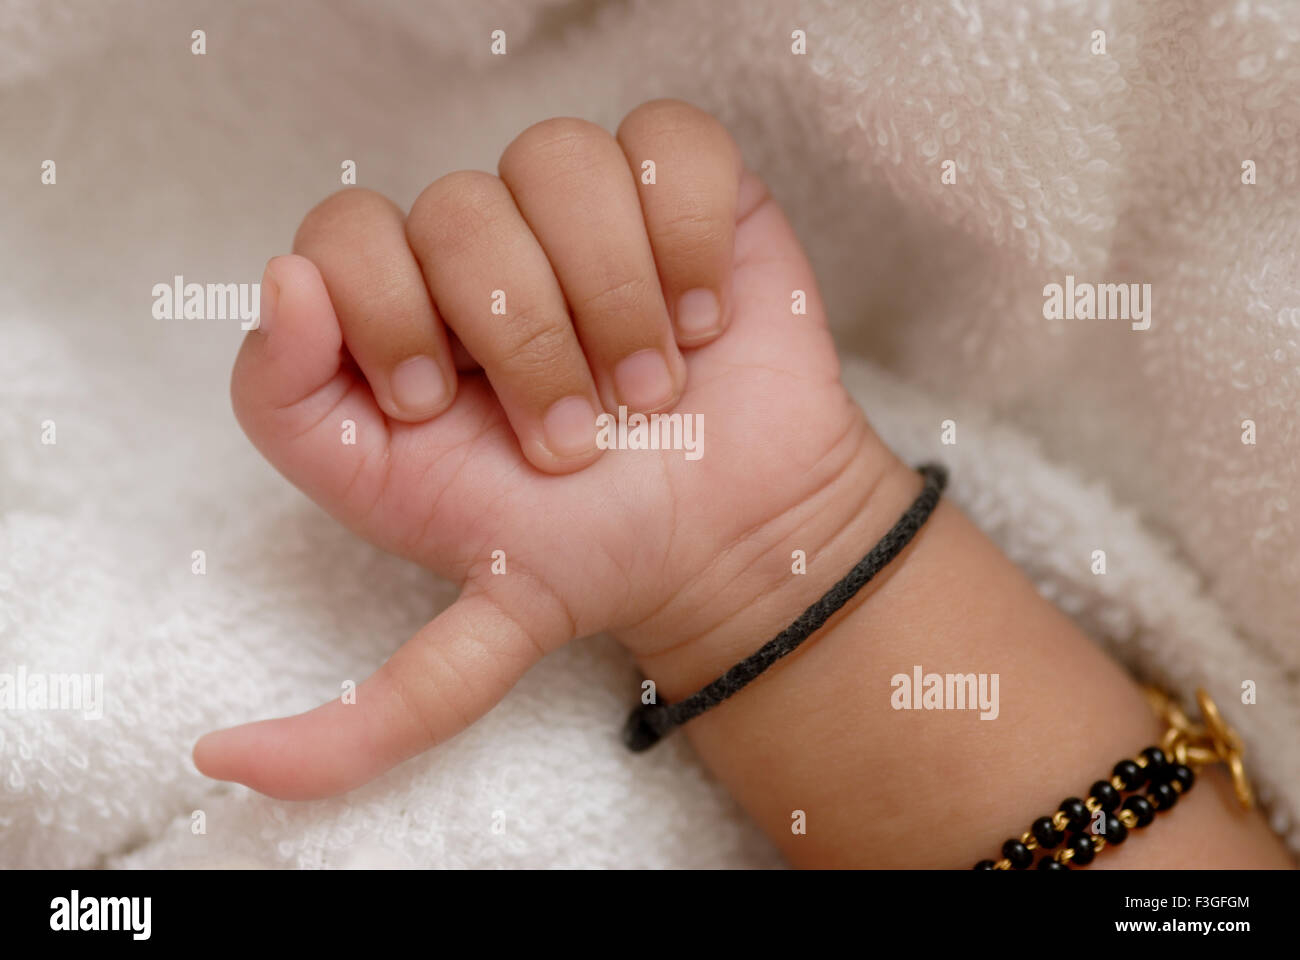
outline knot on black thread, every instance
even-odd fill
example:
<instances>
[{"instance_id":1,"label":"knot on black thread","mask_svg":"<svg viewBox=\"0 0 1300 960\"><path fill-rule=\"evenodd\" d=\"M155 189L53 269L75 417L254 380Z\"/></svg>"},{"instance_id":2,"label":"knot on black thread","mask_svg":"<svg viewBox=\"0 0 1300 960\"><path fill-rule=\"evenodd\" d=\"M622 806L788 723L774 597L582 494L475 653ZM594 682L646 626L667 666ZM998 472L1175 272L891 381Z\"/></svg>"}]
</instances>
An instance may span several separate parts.
<instances>
[{"instance_id":1,"label":"knot on black thread","mask_svg":"<svg viewBox=\"0 0 1300 960\"><path fill-rule=\"evenodd\" d=\"M623 739L626 746L633 752L642 752L656 744L675 725L667 706L659 703L641 705L631 712L623 730Z\"/></svg>"}]
</instances>

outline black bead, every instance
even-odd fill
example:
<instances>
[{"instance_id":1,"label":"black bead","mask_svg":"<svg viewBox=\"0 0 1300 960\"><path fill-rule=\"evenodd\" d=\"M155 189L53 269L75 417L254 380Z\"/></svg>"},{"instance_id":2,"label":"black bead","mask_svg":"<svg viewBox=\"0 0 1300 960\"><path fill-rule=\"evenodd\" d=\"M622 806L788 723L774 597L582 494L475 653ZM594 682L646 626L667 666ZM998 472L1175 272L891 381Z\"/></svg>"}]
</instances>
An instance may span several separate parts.
<instances>
[{"instance_id":1,"label":"black bead","mask_svg":"<svg viewBox=\"0 0 1300 960\"><path fill-rule=\"evenodd\" d=\"M1090 814L1082 800L1071 797L1061 803L1059 810L1065 814L1069 825L1072 829L1079 830L1083 829L1090 820Z\"/></svg>"},{"instance_id":2,"label":"black bead","mask_svg":"<svg viewBox=\"0 0 1300 960\"><path fill-rule=\"evenodd\" d=\"M1177 802L1178 794L1168 782L1160 782L1148 786L1147 797L1155 808L1162 812L1172 808Z\"/></svg>"},{"instance_id":3,"label":"black bead","mask_svg":"<svg viewBox=\"0 0 1300 960\"><path fill-rule=\"evenodd\" d=\"M1121 798L1119 792L1109 783L1105 781L1096 781L1090 789L1090 795L1097 800L1101 809L1107 812L1111 812L1118 808Z\"/></svg>"},{"instance_id":4,"label":"black bead","mask_svg":"<svg viewBox=\"0 0 1300 960\"><path fill-rule=\"evenodd\" d=\"M982 860L976 863L973 868L975 870L994 870L995 866L994 861L985 859L987 860Z\"/></svg>"},{"instance_id":5,"label":"black bead","mask_svg":"<svg viewBox=\"0 0 1300 960\"><path fill-rule=\"evenodd\" d=\"M1113 814L1107 812L1104 822L1104 831L1102 835L1108 844L1122 844L1127 837L1127 829L1121 821Z\"/></svg>"},{"instance_id":6,"label":"black bead","mask_svg":"<svg viewBox=\"0 0 1300 960\"><path fill-rule=\"evenodd\" d=\"M1028 868L1033 862L1033 854L1024 843L1017 839L1008 839L1002 847L1002 853L1005 858L1010 861L1013 869L1020 870Z\"/></svg>"},{"instance_id":7,"label":"black bead","mask_svg":"<svg viewBox=\"0 0 1300 960\"><path fill-rule=\"evenodd\" d=\"M1123 804L1123 808L1131 811L1137 818L1137 828L1143 828L1150 824L1155 817L1155 809L1151 802L1144 796L1135 794L1128 797Z\"/></svg>"},{"instance_id":8,"label":"black bead","mask_svg":"<svg viewBox=\"0 0 1300 960\"><path fill-rule=\"evenodd\" d=\"M1056 829L1050 817L1042 817L1035 821L1030 829L1042 849L1051 849L1059 845L1064 838L1064 834Z\"/></svg>"},{"instance_id":9,"label":"black bead","mask_svg":"<svg viewBox=\"0 0 1300 960\"><path fill-rule=\"evenodd\" d=\"M1133 790L1139 788L1146 782L1146 774L1142 767L1132 760L1126 759L1116 764L1112 771L1113 775L1119 777L1123 784L1123 790Z\"/></svg>"},{"instance_id":10,"label":"black bead","mask_svg":"<svg viewBox=\"0 0 1300 960\"><path fill-rule=\"evenodd\" d=\"M1154 772L1167 765L1168 759L1163 751L1157 747L1148 747L1141 752L1140 756L1144 758L1148 761L1147 768L1149 775L1154 775Z\"/></svg>"},{"instance_id":11,"label":"black bead","mask_svg":"<svg viewBox=\"0 0 1300 960\"><path fill-rule=\"evenodd\" d=\"M1091 837L1084 833L1079 833L1072 836L1068 843L1068 847L1074 851L1072 862L1082 865L1088 865L1095 858L1095 848Z\"/></svg>"},{"instance_id":12,"label":"black bead","mask_svg":"<svg viewBox=\"0 0 1300 960\"><path fill-rule=\"evenodd\" d=\"M1159 766L1153 765L1148 765L1148 785L1153 785L1159 783L1167 782L1172 772L1173 768L1171 764L1167 763Z\"/></svg>"},{"instance_id":13,"label":"black bead","mask_svg":"<svg viewBox=\"0 0 1300 960\"><path fill-rule=\"evenodd\" d=\"M1181 792L1186 793L1191 789L1195 781L1195 774L1186 764L1177 764L1169 768L1168 781L1171 785L1177 783L1182 787Z\"/></svg>"},{"instance_id":14,"label":"black bead","mask_svg":"<svg viewBox=\"0 0 1300 960\"><path fill-rule=\"evenodd\" d=\"M1069 869L1068 866L1057 861L1051 857L1045 857L1038 862L1037 869L1047 871L1064 871Z\"/></svg>"}]
</instances>

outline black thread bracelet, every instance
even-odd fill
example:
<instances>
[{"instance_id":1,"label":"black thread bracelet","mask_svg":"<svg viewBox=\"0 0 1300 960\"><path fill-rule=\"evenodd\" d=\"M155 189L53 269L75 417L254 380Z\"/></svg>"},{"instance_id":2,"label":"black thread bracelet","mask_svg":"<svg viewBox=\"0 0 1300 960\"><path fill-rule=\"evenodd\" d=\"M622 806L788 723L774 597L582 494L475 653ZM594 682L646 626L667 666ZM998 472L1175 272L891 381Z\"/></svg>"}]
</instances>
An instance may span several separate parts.
<instances>
[{"instance_id":1,"label":"black thread bracelet","mask_svg":"<svg viewBox=\"0 0 1300 960\"><path fill-rule=\"evenodd\" d=\"M850 572L784 630L753 654L738 663L717 679L690 696L673 704L656 703L644 704L632 711L623 729L623 740L631 751L640 752L650 748L672 730L733 696L780 659L793 652L905 548L935 509L948 480L947 469L942 464L930 463L917 468L925 480L922 491L896 523Z\"/></svg>"}]
</instances>

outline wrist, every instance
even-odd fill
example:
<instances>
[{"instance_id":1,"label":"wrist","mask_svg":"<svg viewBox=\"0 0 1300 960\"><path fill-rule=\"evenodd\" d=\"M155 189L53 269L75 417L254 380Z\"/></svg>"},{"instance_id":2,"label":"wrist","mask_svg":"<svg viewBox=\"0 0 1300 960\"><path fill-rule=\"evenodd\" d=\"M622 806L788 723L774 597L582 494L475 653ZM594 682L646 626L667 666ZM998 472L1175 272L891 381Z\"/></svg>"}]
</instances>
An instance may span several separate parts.
<instances>
[{"instance_id":1,"label":"wrist","mask_svg":"<svg viewBox=\"0 0 1300 960\"><path fill-rule=\"evenodd\" d=\"M763 646L844 577L897 521L921 489L921 477L889 451L863 422L863 430L840 469L817 492L754 532L656 616L618 636L635 654L644 675L655 683L657 698L671 703L690 695ZM906 560L906 549L841 608L808 642L815 643L819 633L829 632L887 580L892 568Z\"/></svg>"}]
</instances>

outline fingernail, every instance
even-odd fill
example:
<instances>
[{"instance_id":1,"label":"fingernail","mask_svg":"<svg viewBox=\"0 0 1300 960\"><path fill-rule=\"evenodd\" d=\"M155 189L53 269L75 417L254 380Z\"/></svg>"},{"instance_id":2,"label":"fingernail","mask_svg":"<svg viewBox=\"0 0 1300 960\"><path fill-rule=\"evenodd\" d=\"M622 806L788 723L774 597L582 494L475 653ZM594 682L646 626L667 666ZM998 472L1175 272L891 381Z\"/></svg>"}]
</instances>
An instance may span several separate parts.
<instances>
[{"instance_id":1,"label":"fingernail","mask_svg":"<svg viewBox=\"0 0 1300 960\"><path fill-rule=\"evenodd\" d=\"M547 448L558 457L567 459L577 457L590 452L595 448L596 418L595 412L589 401L582 396L574 395L559 400L550 407L543 419L543 428Z\"/></svg>"},{"instance_id":2,"label":"fingernail","mask_svg":"<svg viewBox=\"0 0 1300 960\"><path fill-rule=\"evenodd\" d=\"M713 291L702 288L688 290L678 301L676 316L677 327L681 334L692 339L717 332L719 327L720 313L719 302Z\"/></svg>"},{"instance_id":3,"label":"fingernail","mask_svg":"<svg viewBox=\"0 0 1300 960\"><path fill-rule=\"evenodd\" d=\"M260 293L259 312L257 324L251 328L266 334L272 325L279 298L280 289L269 262L267 263L260 287Z\"/></svg>"},{"instance_id":4,"label":"fingernail","mask_svg":"<svg viewBox=\"0 0 1300 960\"><path fill-rule=\"evenodd\" d=\"M615 385L621 400L631 408L644 411L657 409L671 399L675 389L671 374L661 352L654 349L645 349L628 356L617 365L614 372Z\"/></svg>"},{"instance_id":5,"label":"fingernail","mask_svg":"<svg viewBox=\"0 0 1300 960\"><path fill-rule=\"evenodd\" d=\"M405 360L395 368L390 382L394 403L410 416L431 413L440 407L445 400L448 392L446 383L438 364L430 356L420 355Z\"/></svg>"}]
</instances>

